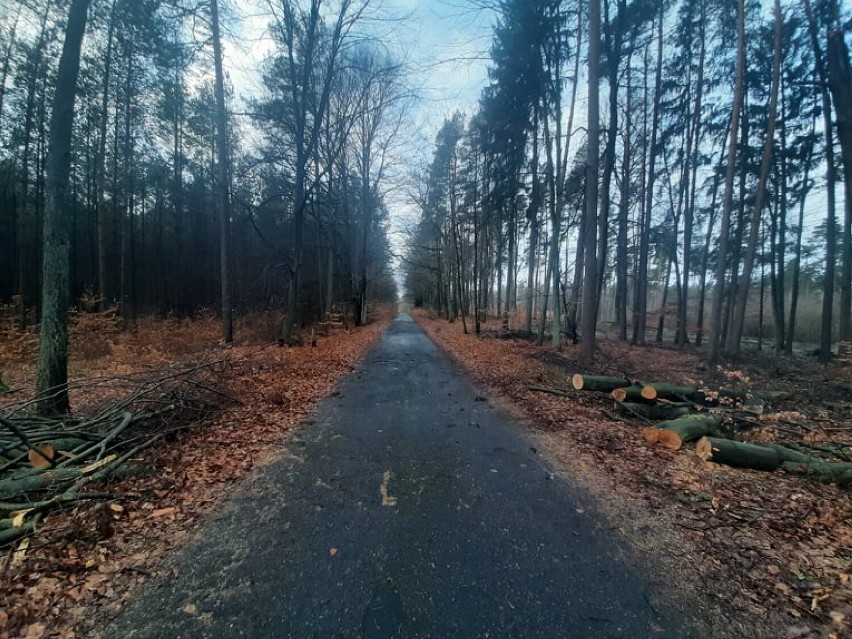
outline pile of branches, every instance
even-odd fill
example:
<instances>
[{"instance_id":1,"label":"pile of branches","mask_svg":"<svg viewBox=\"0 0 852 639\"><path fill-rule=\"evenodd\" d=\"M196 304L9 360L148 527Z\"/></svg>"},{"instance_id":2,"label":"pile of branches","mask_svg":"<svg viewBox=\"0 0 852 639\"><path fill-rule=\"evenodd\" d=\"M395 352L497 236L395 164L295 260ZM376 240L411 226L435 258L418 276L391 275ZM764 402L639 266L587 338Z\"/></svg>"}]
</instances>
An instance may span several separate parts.
<instances>
[{"instance_id":1,"label":"pile of branches","mask_svg":"<svg viewBox=\"0 0 852 639\"><path fill-rule=\"evenodd\" d=\"M33 535L49 513L89 500L114 499L117 494L103 491L106 484L151 470L140 458L140 453L160 441L195 425L233 400L220 390L221 371L227 363L221 359L150 375L139 374L120 378L91 380L70 387L72 396L85 403L84 395L112 397L78 414L52 418L38 416L35 410L43 395L0 408L0 547Z\"/></svg>"}]
</instances>

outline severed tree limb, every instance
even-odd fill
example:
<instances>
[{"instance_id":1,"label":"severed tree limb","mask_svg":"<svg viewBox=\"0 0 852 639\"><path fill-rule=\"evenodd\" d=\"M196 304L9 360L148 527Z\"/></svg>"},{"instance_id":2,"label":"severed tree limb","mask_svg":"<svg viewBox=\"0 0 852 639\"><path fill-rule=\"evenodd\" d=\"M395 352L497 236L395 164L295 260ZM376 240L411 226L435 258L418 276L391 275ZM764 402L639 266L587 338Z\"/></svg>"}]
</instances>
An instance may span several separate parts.
<instances>
[{"instance_id":1,"label":"severed tree limb","mask_svg":"<svg viewBox=\"0 0 852 639\"><path fill-rule=\"evenodd\" d=\"M45 460L49 466L53 466L54 462L53 458L47 456L43 451L31 444L26 435L14 424L10 421L0 417L0 423L18 436L23 444L33 453L37 456Z\"/></svg>"},{"instance_id":2,"label":"severed tree limb","mask_svg":"<svg viewBox=\"0 0 852 639\"><path fill-rule=\"evenodd\" d=\"M571 391L557 388L542 386L535 385L527 386L527 390L544 393L551 394L559 396L568 397L573 397L574 393Z\"/></svg>"}]
</instances>

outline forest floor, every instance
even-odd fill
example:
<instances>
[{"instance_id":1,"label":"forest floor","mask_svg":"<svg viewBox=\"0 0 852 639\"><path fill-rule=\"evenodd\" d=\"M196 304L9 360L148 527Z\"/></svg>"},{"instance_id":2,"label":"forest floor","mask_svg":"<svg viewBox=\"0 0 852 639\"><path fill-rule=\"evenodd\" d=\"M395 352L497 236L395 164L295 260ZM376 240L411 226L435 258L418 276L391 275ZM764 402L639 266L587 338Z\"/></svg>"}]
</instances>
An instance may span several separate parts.
<instances>
[{"instance_id":1,"label":"forest floor","mask_svg":"<svg viewBox=\"0 0 852 639\"><path fill-rule=\"evenodd\" d=\"M72 324L70 376L75 385L70 398L75 412L89 412L115 398L115 391L105 380L162 375L162 371L214 363L213 380L227 403L143 453L144 461L157 471L107 486L118 495L108 502L91 502L49 515L25 547L18 543L0 549L0 637L85 637L94 625L120 611L144 581L169 575L163 559L166 551L183 545L192 537L204 516L213 511L240 480L272 459L289 433L306 420L317 401L328 395L378 339L389 320L390 312L363 328L318 335L316 345L287 348L272 345L277 316L257 316L236 326L237 343L229 346L220 343L218 323L211 317L189 320L141 320L132 330L123 331L113 314L78 315ZM30 395L34 387L37 336L30 333L18 333L9 320L0 331L0 375L13 392L0 394L0 408Z\"/></svg>"},{"instance_id":2,"label":"forest floor","mask_svg":"<svg viewBox=\"0 0 852 639\"><path fill-rule=\"evenodd\" d=\"M700 352L656 346L634 347L615 341L603 341L591 370L579 367L579 346L567 344L557 353L516 332L502 331L497 320L485 324L481 337L463 333L463 325L417 311L415 316L431 337L481 384L498 393L536 430L544 452L552 461L599 499L598 505L650 569L665 573L673 592L689 590L717 604L723 624L725 611L760 628L759 636L794 639L807 637L852 638L852 491L778 473L734 469L699 460L689 444L677 452L646 443L640 432L646 422L617 415L609 395L572 390L570 379L573 373L601 374L677 383L789 391L791 396L738 435L739 439L805 445L852 444L852 368L837 363L824 366L805 359L778 359L755 352L719 367L709 367ZM531 384L566 389L568 397L532 391Z\"/></svg>"}]
</instances>

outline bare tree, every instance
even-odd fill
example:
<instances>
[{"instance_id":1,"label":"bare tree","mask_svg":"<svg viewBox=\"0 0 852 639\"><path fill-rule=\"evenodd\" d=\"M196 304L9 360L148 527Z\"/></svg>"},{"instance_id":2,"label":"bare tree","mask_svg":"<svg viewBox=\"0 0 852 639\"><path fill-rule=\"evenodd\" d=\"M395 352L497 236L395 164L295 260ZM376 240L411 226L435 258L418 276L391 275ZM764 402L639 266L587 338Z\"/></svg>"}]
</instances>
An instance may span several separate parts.
<instances>
[{"instance_id":1,"label":"bare tree","mask_svg":"<svg viewBox=\"0 0 852 639\"><path fill-rule=\"evenodd\" d=\"M293 150L293 182L292 205L294 226L293 237L293 252L289 266L289 281L286 313L281 332L281 341L288 344L291 340L297 319L303 252L305 218L308 200L312 187L308 182L309 169L313 164L339 63L342 49L354 25L366 9L370 0L340 0L330 29L322 18L323 0L312 0L305 10L291 0L281 0L279 7L267 0L273 14L280 43L284 50L283 55L275 64L274 72L283 76L275 80L288 101L288 137Z\"/></svg>"}]
</instances>

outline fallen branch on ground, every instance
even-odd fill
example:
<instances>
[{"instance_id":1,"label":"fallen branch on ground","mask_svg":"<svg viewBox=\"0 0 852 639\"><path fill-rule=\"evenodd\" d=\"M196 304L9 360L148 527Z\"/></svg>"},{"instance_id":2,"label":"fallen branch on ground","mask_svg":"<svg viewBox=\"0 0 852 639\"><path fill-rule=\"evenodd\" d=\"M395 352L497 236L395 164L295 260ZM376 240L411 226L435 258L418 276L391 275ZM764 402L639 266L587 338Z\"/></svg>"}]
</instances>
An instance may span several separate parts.
<instances>
[{"instance_id":1,"label":"fallen branch on ground","mask_svg":"<svg viewBox=\"0 0 852 639\"><path fill-rule=\"evenodd\" d=\"M0 545L14 542L35 532L37 522L51 512L88 500L115 498L114 494L85 490L90 486L111 479L125 478L150 469L134 460L143 451L170 434L195 423L226 404L227 397L208 377L213 368L223 361L203 363L146 378L112 380L125 394L85 416L46 418L30 413L36 402L32 399L7 407L0 415ZM108 384L110 380L99 380L99 385Z\"/></svg>"}]
</instances>

